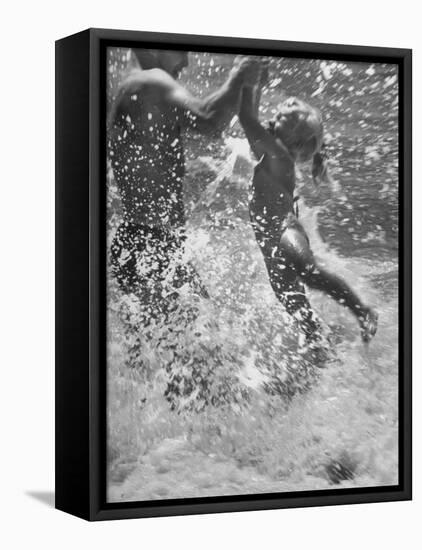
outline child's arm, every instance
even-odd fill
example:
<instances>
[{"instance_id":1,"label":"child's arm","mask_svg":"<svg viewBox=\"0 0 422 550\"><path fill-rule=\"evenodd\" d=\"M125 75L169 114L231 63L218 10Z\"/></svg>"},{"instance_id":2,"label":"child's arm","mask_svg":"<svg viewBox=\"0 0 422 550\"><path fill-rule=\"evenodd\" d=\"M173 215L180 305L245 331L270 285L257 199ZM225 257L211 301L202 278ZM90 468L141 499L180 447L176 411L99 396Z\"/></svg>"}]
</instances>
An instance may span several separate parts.
<instances>
[{"instance_id":1,"label":"child's arm","mask_svg":"<svg viewBox=\"0 0 422 550\"><path fill-rule=\"evenodd\" d=\"M245 85L242 91L239 119L252 150L257 159L261 159L265 155L267 160L266 164L271 167L271 171L278 173L286 168L286 160L290 165L291 161L290 156L281 142L260 124L258 117L259 101L261 93L261 86L259 85L253 88Z\"/></svg>"},{"instance_id":2,"label":"child's arm","mask_svg":"<svg viewBox=\"0 0 422 550\"><path fill-rule=\"evenodd\" d=\"M243 88L242 93L239 115L239 120L245 132L251 148L257 159L260 159L264 154L272 152L276 146L275 139L260 123L258 117L258 107L259 103L257 95L254 88L248 86Z\"/></svg>"}]
</instances>

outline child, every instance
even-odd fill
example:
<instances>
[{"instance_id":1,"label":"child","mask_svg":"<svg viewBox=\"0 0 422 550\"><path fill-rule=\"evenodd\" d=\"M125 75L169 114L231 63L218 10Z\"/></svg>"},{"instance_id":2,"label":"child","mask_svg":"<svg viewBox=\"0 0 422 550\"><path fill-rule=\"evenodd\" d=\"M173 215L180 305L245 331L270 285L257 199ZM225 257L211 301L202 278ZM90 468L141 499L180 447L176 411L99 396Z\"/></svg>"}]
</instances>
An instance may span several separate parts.
<instances>
[{"instance_id":1,"label":"child","mask_svg":"<svg viewBox=\"0 0 422 550\"><path fill-rule=\"evenodd\" d=\"M321 150L323 139L323 128L319 111L293 96L283 102L278 113L267 129L262 126L258 119L259 91L249 86L243 88L239 119L254 154L259 161L255 168L252 185L252 198L249 205L250 216L257 240L263 254L271 285L278 299L290 314L298 319L309 343L316 342L320 339L319 326L304 291L303 283L309 287L326 293L350 310L358 321L363 341L368 343L377 331L377 314L360 300L356 294L343 279L318 265L311 250L308 237L295 212L295 163L313 159L312 172L315 183L327 178L326 166Z\"/></svg>"}]
</instances>

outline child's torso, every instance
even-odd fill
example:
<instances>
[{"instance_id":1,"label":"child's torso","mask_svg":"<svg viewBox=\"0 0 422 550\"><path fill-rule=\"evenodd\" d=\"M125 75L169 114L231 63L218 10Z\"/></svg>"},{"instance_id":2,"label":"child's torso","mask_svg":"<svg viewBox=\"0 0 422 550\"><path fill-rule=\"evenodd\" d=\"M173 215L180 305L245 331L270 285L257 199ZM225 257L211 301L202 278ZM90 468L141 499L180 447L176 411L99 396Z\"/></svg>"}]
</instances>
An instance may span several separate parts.
<instances>
[{"instance_id":1,"label":"child's torso","mask_svg":"<svg viewBox=\"0 0 422 550\"><path fill-rule=\"evenodd\" d=\"M290 213L294 213L294 189L295 185L294 164L284 173L276 176L264 167L263 159L256 165L252 182L251 197L249 204L249 208L252 221L258 225L276 229Z\"/></svg>"}]
</instances>

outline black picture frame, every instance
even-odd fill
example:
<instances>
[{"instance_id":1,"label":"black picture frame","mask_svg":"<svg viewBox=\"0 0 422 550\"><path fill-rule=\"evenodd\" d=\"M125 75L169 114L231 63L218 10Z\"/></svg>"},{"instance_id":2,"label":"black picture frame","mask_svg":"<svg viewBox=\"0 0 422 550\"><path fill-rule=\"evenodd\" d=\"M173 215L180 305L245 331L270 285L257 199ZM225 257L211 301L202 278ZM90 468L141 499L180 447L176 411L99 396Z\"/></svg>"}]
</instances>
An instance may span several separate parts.
<instances>
[{"instance_id":1,"label":"black picture frame","mask_svg":"<svg viewBox=\"0 0 422 550\"><path fill-rule=\"evenodd\" d=\"M56 42L56 508L88 520L100 520L345 504L407 500L412 499L412 459L411 436L412 426L411 375L411 267L412 53L407 49L308 43L96 29L89 29ZM106 247L105 210L105 51L108 46L130 47L135 44L139 47L282 56L352 61L395 63L399 69L399 261L399 483L395 486L324 490L256 495L243 495L112 504L106 502L105 487L106 420L105 415L105 335Z\"/></svg>"}]
</instances>

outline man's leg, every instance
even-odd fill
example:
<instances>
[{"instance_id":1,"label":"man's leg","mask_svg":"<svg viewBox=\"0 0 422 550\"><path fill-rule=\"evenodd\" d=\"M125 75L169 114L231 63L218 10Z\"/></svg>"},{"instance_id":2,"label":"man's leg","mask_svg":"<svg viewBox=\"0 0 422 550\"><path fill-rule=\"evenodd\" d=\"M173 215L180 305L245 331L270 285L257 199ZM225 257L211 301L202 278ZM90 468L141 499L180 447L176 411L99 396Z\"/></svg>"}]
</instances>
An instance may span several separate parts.
<instances>
[{"instance_id":1,"label":"man's leg","mask_svg":"<svg viewBox=\"0 0 422 550\"><path fill-rule=\"evenodd\" d=\"M187 284L193 294L206 298L210 298L208 292L203 283L199 274L191 261L187 261L183 258L184 254L184 249L186 241L186 237L184 231L179 229L176 233L168 233L166 237L167 241L167 253L173 264L173 272L171 282L172 286L176 290Z\"/></svg>"},{"instance_id":2,"label":"man's leg","mask_svg":"<svg viewBox=\"0 0 422 550\"><path fill-rule=\"evenodd\" d=\"M110 252L111 264L112 270L121 290L125 293L132 292L139 279L136 268L137 264L137 250L139 245L138 240L139 238L133 225L127 222L122 222L119 226L111 245Z\"/></svg>"}]
</instances>

